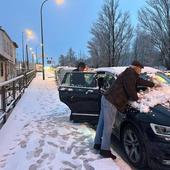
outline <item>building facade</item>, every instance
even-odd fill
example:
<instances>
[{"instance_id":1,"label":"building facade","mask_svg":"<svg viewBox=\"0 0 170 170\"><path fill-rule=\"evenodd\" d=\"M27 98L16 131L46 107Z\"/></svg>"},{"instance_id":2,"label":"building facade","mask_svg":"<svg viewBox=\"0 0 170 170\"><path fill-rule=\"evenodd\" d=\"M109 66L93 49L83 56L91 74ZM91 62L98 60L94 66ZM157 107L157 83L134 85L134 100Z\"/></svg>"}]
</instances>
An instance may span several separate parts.
<instances>
[{"instance_id":1,"label":"building facade","mask_svg":"<svg viewBox=\"0 0 170 170\"><path fill-rule=\"evenodd\" d=\"M8 34L7 34L5 30L3 30L0 26L0 82L2 82L10 79L16 76L16 68L15 64L16 60L16 48L18 48L17 44L11 40L11 39Z\"/></svg>"}]
</instances>

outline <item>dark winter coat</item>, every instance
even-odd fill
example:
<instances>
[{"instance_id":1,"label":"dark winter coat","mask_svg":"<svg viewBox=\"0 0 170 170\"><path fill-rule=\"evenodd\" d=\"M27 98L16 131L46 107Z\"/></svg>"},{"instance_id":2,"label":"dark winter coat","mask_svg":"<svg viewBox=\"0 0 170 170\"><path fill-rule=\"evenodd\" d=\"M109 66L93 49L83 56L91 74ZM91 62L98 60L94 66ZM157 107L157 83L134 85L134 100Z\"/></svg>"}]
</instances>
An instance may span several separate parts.
<instances>
[{"instance_id":1,"label":"dark winter coat","mask_svg":"<svg viewBox=\"0 0 170 170\"><path fill-rule=\"evenodd\" d=\"M125 71L121 73L118 77L112 84L108 91L104 94L107 100L108 100L121 112L123 112L127 105L128 101L136 101L138 100L137 91L137 87L138 85L142 86L153 87L154 85L155 84L151 82L143 79L139 77L139 76L135 71L134 69L129 67Z\"/></svg>"}]
</instances>

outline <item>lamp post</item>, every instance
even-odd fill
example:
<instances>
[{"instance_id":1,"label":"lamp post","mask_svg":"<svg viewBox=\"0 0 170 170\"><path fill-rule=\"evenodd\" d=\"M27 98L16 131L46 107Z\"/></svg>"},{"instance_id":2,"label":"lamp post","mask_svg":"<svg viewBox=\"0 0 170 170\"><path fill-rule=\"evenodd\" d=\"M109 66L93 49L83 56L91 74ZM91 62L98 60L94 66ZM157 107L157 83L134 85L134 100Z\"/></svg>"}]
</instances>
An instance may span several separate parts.
<instances>
[{"instance_id":1,"label":"lamp post","mask_svg":"<svg viewBox=\"0 0 170 170\"><path fill-rule=\"evenodd\" d=\"M22 67L24 72L29 71L29 60L28 45L28 40L34 39L35 37L34 32L30 29L25 29L22 33L22 46L23 60L23 67ZM24 37L25 39L25 44L24 41Z\"/></svg>"},{"instance_id":2,"label":"lamp post","mask_svg":"<svg viewBox=\"0 0 170 170\"><path fill-rule=\"evenodd\" d=\"M43 8L44 4L49 0L44 0L42 4L41 5L40 13L41 19L41 43L42 57L42 68L43 76L43 80L45 80L44 64L44 44L43 31Z\"/></svg>"},{"instance_id":3,"label":"lamp post","mask_svg":"<svg viewBox=\"0 0 170 170\"><path fill-rule=\"evenodd\" d=\"M41 19L41 43L42 57L42 66L43 76L43 80L45 80L44 64L44 44L43 29L43 8L44 4L49 0L44 0L42 4L41 5L40 13ZM65 2L64 1L64 0L56 0L56 2L59 6L60 5Z\"/></svg>"},{"instance_id":4,"label":"lamp post","mask_svg":"<svg viewBox=\"0 0 170 170\"><path fill-rule=\"evenodd\" d=\"M22 64L22 71L25 72L25 58L24 60L25 56L24 52L25 54L24 47L25 49L24 44L24 32L22 32L22 61L23 59Z\"/></svg>"},{"instance_id":5,"label":"lamp post","mask_svg":"<svg viewBox=\"0 0 170 170\"><path fill-rule=\"evenodd\" d=\"M27 71L29 71L29 58L28 49L28 45L26 43L26 59Z\"/></svg>"}]
</instances>

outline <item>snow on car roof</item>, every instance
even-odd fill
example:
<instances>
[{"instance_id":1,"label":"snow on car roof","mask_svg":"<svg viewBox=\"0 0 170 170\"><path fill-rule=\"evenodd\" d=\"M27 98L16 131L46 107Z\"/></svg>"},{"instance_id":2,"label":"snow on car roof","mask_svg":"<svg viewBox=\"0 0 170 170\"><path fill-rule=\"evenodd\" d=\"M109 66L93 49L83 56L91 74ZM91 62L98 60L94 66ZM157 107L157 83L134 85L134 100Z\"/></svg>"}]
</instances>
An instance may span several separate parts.
<instances>
[{"instance_id":1,"label":"snow on car roof","mask_svg":"<svg viewBox=\"0 0 170 170\"><path fill-rule=\"evenodd\" d=\"M129 67L130 66L122 66L118 67L101 67L94 70L98 72L101 71L105 71L118 75L124 71L125 69ZM160 70L150 67L144 67L144 69L142 69L142 73L146 72L149 73L155 73L159 71L160 71Z\"/></svg>"},{"instance_id":2,"label":"snow on car roof","mask_svg":"<svg viewBox=\"0 0 170 170\"><path fill-rule=\"evenodd\" d=\"M124 66L126 67L102 67L98 68L95 70L96 72L103 71L109 72L114 74L118 75L126 69L128 67Z\"/></svg>"},{"instance_id":3,"label":"snow on car roof","mask_svg":"<svg viewBox=\"0 0 170 170\"><path fill-rule=\"evenodd\" d=\"M142 73L147 72L148 73L152 73L161 72L161 70L153 68L154 67L144 67L144 69L142 69Z\"/></svg>"},{"instance_id":4,"label":"snow on car roof","mask_svg":"<svg viewBox=\"0 0 170 170\"><path fill-rule=\"evenodd\" d=\"M72 70L77 68L75 67L63 66L60 66L56 68L59 69L63 69Z\"/></svg>"}]
</instances>

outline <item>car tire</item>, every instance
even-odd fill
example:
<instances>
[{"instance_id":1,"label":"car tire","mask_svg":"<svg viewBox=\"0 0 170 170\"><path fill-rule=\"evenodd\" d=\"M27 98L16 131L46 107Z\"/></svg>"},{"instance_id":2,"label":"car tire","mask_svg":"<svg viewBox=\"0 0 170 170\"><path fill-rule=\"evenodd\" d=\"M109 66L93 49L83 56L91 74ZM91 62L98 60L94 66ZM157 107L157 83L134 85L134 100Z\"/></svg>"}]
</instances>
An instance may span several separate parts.
<instances>
[{"instance_id":1,"label":"car tire","mask_svg":"<svg viewBox=\"0 0 170 170\"><path fill-rule=\"evenodd\" d=\"M7 120L6 115L4 115L3 120L3 124L7 123L6 122L6 118Z\"/></svg>"},{"instance_id":2,"label":"car tire","mask_svg":"<svg viewBox=\"0 0 170 170\"><path fill-rule=\"evenodd\" d=\"M73 119L73 116L71 112L70 117L70 121L74 120Z\"/></svg>"},{"instance_id":3,"label":"car tire","mask_svg":"<svg viewBox=\"0 0 170 170\"><path fill-rule=\"evenodd\" d=\"M142 141L142 137L138 134L140 134L139 132L133 125L129 124L126 126L125 126L121 134L121 140L123 148L129 162L134 166L139 168L143 168L147 166L147 159L145 147L144 143Z\"/></svg>"}]
</instances>

